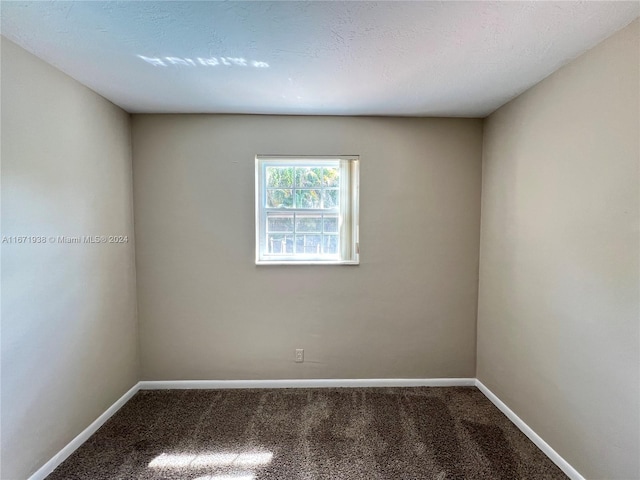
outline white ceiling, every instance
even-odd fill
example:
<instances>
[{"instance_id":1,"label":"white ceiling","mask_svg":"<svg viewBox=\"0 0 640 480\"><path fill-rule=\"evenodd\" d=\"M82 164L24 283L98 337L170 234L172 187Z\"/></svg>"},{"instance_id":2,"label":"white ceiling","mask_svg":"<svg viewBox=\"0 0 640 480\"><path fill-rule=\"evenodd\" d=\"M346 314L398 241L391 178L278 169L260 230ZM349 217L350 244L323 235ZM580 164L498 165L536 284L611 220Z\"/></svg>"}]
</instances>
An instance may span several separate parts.
<instances>
[{"instance_id":1,"label":"white ceiling","mask_svg":"<svg viewBox=\"0 0 640 480\"><path fill-rule=\"evenodd\" d=\"M452 116L483 117L627 24L640 14L640 2L481 2L424 1L420 2L220 2L137 1L123 2L61 1L1 2L2 34L130 112L176 112L368 115Z\"/></svg>"}]
</instances>

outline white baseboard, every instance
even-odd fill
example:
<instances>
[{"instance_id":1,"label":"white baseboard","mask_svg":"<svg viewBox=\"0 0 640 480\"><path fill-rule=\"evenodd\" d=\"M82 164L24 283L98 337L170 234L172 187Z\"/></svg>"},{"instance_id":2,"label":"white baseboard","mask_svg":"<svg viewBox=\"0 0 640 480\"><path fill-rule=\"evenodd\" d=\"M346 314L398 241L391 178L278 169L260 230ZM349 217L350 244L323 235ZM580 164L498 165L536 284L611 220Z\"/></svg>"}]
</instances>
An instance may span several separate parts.
<instances>
[{"instance_id":1,"label":"white baseboard","mask_svg":"<svg viewBox=\"0 0 640 480\"><path fill-rule=\"evenodd\" d=\"M144 390L167 389L247 389L252 388L256 389L267 388L325 388L348 387L411 387L426 386L433 387L456 386L475 386L475 378L445 378L423 379L390 379L294 379L272 380L189 380L167 381L140 381L140 389Z\"/></svg>"},{"instance_id":2,"label":"white baseboard","mask_svg":"<svg viewBox=\"0 0 640 480\"><path fill-rule=\"evenodd\" d=\"M113 415L130 399L134 396L140 388L140 384L138 382L101 415L76 437L30 477L29 480L43 480L51 473L93 434Z\"/></svg>"},{"instance_id":3,"label":"white baseboard","mask_svg":"<svg viewBox=\"0 0 640 480\"><path fill-rule=\"evenodd\" d=\"M585 480L585 478L575 469L533 430L521 419L503 402L477 378L475 384L480 391L513 423L551 460L572 480Z\"/></svg>"}]
</instances>

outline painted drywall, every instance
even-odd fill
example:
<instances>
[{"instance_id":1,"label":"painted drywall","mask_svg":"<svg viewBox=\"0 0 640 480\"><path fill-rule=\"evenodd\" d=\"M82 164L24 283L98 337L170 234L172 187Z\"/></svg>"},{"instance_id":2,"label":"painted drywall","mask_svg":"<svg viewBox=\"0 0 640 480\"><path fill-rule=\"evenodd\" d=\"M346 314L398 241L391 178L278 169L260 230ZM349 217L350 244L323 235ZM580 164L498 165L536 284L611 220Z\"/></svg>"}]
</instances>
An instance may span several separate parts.
<instances>
[{"instance_id":1,"label":"painted drywall","mask_svg":"<svg viewBox=\"0 0 640 480\"><path fill-rule=\"evenodd\" d=\"M587 479L639 479L640 424L639 247L639 189L640 33L638 20L491 115L486 121L483 160L481 255L478 326L478 378Z\"/></svg>"},{"instance_id":2,"label":"painted drywall","mask_svg":"<svg viewBox=\"0 0 640 480\"><path fill-rule=\"evenodd\" d=\"M133 226L131 152L129 115L82 85L3 38L1 42L2 93L2 286L1 367L2 479L24 479L38 469L137 382L138 373ZM73 237L87 235L128 235L128 243L62 243L57 236ZM34 236L16 244L15 236Z\"/></svg>"},{"instance_id":3,"label":"painted drywall","mask_svg":"<svg viewBox=\"0 0 640 480\"><path fill-rule=\"evenodd\" d=\"M134 156L134 194L142 376L143 380L328 378L473 377L475 372L475 335L479 241L482 121L473 119L404 119L400 118L173 115L136 115L132 116ZM255 266L254 175L256 154L328 155L337 154L360 154L360 266ZM294 349L305 348L305 363L294 364Z\"/></svg>"}]
</instances>

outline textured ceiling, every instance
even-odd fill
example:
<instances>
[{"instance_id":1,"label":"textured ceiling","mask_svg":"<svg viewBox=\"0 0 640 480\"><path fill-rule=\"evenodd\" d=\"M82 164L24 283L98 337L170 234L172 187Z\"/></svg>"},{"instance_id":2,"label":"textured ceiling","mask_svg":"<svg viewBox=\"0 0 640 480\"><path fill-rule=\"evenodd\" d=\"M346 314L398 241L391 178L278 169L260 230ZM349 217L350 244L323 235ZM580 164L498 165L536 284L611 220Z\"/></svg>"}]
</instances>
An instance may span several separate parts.
<instances>
[{"instance_id":1,"label":"textured ceiling","mask_svg":"<svg viewBox=\"0 0 640 480\"><path fill-rule=\"evenodd\" d=\"M631 2L325 2L213 2L141 1L117 2L66 1L1 2L2 34L130 112L179 112L439 116L485 116L578 55L632 21L640 13L639 2Z\"/></svg>"}]
</instances>

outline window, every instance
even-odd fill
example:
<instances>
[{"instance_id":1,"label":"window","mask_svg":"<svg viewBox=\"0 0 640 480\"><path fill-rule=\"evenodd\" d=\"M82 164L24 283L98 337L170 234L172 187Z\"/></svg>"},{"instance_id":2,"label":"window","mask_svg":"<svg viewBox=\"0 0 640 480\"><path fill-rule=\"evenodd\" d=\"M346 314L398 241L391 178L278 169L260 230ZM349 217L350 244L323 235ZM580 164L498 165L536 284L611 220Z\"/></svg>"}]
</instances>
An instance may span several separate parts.
<instances>
[{"instance_id":1,"label":"window","mask_svg":"<svg viewBox=\"0 0 640 480\"><path fill-rule=\"evenodd\" d=\"M358 198L359 156L339 157L295 157L258 155L256 159L256 264L359 264L358 227Z\"/></svg>"}]
</instances>

